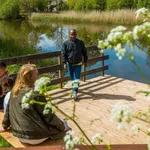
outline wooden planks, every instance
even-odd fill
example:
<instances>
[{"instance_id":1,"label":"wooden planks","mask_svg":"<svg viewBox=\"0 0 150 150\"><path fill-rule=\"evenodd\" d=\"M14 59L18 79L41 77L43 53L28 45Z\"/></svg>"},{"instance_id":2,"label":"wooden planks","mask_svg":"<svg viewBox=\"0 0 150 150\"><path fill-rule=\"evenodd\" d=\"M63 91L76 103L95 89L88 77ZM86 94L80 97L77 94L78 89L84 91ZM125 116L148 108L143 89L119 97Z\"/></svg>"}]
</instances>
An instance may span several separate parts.
<instances>
[{"instance_id":1,"label":"wooden planks","mask_svg":"<svg viewBox=\"0 0 150 150\"><path fill-rule=\"evenodd\" d=\"M117 129L117 124L113 124L110 122L111 114L111 110L114 104L121 102L130 104L133 108L134 111L143 110L147 109L149 107L149 103L148 98L141 94L137 94L136 92L143 89L146 90L148 89L148 86L145 84L114 77L110 76L105 76L103 77L99 77L82 82L80 87L78 97L79 95L79 101L76 102L76 111L77 121L83 129L90 139L97 133L103 134L104 141L108 144L113 144L117 145L114 150L121 148L121 150L131 150L129 149L136 150L142 150L143 146L145 147L147 145L128 145L120 147L121 146L116 144L147 144L147 137L141 132L137 135L133 135L129 127L126 131ZM68 114L72 114L73 106L73 100L69 96L71 89L57 89L50 92L53 100L58 103L59 108L60 108ZM18 139L13 137L10 132L1 133L1 135L11 143L15 147L27 147L30 145L24 145L18 141ZM48 140L41 145L43 146L58 145L62 145L64 144L62 140L58 141L52 141ZM67 121L75 133L74 137L75 135L79 136L82 134L73 122ZM133 123L139 123L146 127L147 127L147 124L141 121L133 120ZM57 114L61 119L65 118L61 114L57 112ZM0 112L0 119L2 119L2 112ZM102 146L100 150L103 150Z\"/></svg>"}]
</instances>

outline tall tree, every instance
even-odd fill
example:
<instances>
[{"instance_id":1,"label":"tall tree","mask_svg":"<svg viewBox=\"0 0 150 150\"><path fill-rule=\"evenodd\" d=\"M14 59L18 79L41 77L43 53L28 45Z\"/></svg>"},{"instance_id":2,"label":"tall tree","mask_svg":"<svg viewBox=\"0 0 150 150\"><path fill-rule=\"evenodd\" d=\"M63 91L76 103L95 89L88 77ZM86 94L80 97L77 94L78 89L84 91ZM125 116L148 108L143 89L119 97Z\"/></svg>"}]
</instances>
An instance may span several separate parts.
<instances>
[{"instance_id":1,"label":"tall tree","mask_svg":"<svg viewBox=\"0 0 150 150\"><path fill-rule=\"evenodd\" d=\"M0 0L1 5L2 4L0 8L0 18L2 19L15 18L19 16L19 9L18 2L15 0L5 0L5 2L2 0Z\"/></svg>"},{"instance_id":2,"label":"tall tree","mask_svg":"<svg viewBox=\"0 0 150 150\"><path fill-rule=\"evenodd\" d=\"M19 7L21 16L25 17L29 17L30 19L31 15L32 12L36 6L36 0L18 0L19 4Z\"/></svg>"}]
</instances>

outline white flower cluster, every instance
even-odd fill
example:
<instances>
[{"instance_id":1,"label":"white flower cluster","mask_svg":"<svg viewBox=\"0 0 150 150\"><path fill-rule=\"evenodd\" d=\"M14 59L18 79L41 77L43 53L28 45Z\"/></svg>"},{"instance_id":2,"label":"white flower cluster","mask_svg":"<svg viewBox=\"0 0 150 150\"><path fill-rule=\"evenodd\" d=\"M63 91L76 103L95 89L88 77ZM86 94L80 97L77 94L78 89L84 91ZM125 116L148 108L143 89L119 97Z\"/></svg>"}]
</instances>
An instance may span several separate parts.
<instances>
[{"instance_id":1,"label":"white flower cluster","mask_svg":"<svg viewBox=\"0 0 150 150\"><path fill-rule=\"evenodd\" d=\"M134 134L136 134L140 131L141 125L142 124L137 124L133 125L131 129Z\"/></svg>"},{"instance_id":2,"label":"white flower cluster","mask_svg":"<svg viewBox=\"0 0 150 150\"><path fill-rule=\"evenodd\" d=\"M126 53L126 49L124 47L123 49L123 44L127 41L125 41L129 36L129 34L126 34L124 37L124 31L127 29L123 26L119 26L111 30L109 35L108 35L107 39L104 40L100 40L98 44L98 47L102 49L109 48L114 48L116 52L117 57L120 59L122 59L122 58L125 54Z\"/></svg>"},{"instance_id":3,"label":"white flower cluster","mask_svg":"<svg viewBox=\"0 0 150 150\"><path fill-rule=\"evenodd\" d=\"M136 12L136 18L138 18L141 14L145 16L146 18L149 14L149 10L144 7L145 8L138 9Z\"/></svg>"},{"instance_id":4,"label":"white flower cluster","mask_svg":"<svg viewBox=\"0 0 150 150\"><path fill-rule=\"evenodd\" d=\"M80 84L80 80L78 79L75 80L69 81L65 84L64 89L65 87L65 89L73 87L74 88L78 88Z\"/></svg>"},{"instance_id":5,"label":"white flower cluster","mask_svg":"<svg viewBox=\"0 0 150 150\"><path fill-rule=\"evenodd\" d=\"M126 29L127 28L123 26L119 26L111 30L109 36L108 34L107 40L111 43L115 43L121 40L123 36L123 33Z\"/></svg>"},{"instance_id":6,"label":"white flower cluster","mask_svg":"<svg viewBox=\"0 0 150 150\"><path fill-rule=\"evenodd\" d=\"M83 142L83 138L82 137L80 138L77 137L73 138L73 136L74 132L71 130L70 130L66 132L66 136L64 137L65 145L66 150L79 150L76 148L74 149L74 146L77 145L81 144Z\"/></svg>"},{"instance_id":7,"label":"white flower cluster","mask_svg":"<svg viewBox=\"0 0 150 150\"><path fill-rule=\"evenodd\" d=\"M142 38L144 37L142 36L146 36L148 39L150 36L150 22L146 22L141 25L138 25L133 28L133 36L135 40Z\"/></svg>"},{"instance_id":8,"label":"white flower cluster","mask_svg":"<svg viewBox=\"0 0 150 150\"><path fill-rule=\"evenodd\" d=\"M31 90L23 96L21 104L22 109L29 109L30 107L29 101L31 96L33 93L33 91Z\"/></svg>"},{"instance_id":9,"label":"white flower cluster","mask_svg":"<svg viewBox=\"0 0 150 150\"><path fill-rule=\"evenodd\" d=\"M115 46L116 56L117 56L120 61L124 55L125 57L126 49L124 47L123 49L121 43L120 43L118 44L117 44L116 48Z\"/></svg>"},{"instance_id":10,"label":"white flower cluster","mask_svg":"<svg viewBox=\"0 0 150 150\"><path fill-rule=\"evenodd\" d=\"M50 78L46 77L43 77L39 78L37 81L36 79L34 91L38 91L38 93L43 86L48 84L49 82L50 84Z\"/></svg>"},{"instance_id":11,"label":"white flower cluster","mask_svg":"<svg viewBox=\"0 0 150 150\"><path fill-rule=\"evenodd\" d=\"M140 25L135 26L132 31L127 31L126 33L126 27L122 26L119 26L111 30L109 34L106 39L102 40L101 39L98 43L98 47L103 50L100 51L104 52L104 49L111 48L115 49L116 53L116 55L120 61L124 55L125 57L126 51L125 45L129 44L129 45L133 50L133 47L137 40L144 39L150 39L150 22L146 22ZM137 11L136 10L137 17L141 14L142 14L146 17L149 17L150 19L150 13L148 13L148 9L144 8L142 8ZM131 54L129 56L131 55L132 56L128 58L134 59L133 53L131 50Z\"/></svg>"},{"instance_id":12,"label":"white flower cluster","mask_svg":"<svg viewBox=\"0 0 150 150\"><path fill-rule=\"evenodd\" d=\"M56 111L54 105L53 107L54 102L50 101L48 101L44 108L43 113L45 115L49 113L51 109L52 113L56 113L54 112Z\"/></svg>"},{"instance_id":13,"label":"white flower cluster","mask_svg":"<svg viewBox=\"0 0 150 150\"><path fill-rule=\"evenodd\" d=\"M94 136L93 136L91 141L94 145L96 142L97 140L99 145L100 144L103 142L102 136L103 138L103 135L99 133L98 133Z\"/></svg>"},{"instance_id":14,"label":"white flower cluster","mask_svg":"<svg viewBox=\"0 0 150 150\"><path fill-rule=\"evenodd\" d=\"M111 121L113 122L117 121L119 123L118 125L118 129L125 129L128 124L129 124L132 119L132 108L127 104L122 103L118 103L114 105L111 112L112 116Z\"/></svg>"}]
</instances>

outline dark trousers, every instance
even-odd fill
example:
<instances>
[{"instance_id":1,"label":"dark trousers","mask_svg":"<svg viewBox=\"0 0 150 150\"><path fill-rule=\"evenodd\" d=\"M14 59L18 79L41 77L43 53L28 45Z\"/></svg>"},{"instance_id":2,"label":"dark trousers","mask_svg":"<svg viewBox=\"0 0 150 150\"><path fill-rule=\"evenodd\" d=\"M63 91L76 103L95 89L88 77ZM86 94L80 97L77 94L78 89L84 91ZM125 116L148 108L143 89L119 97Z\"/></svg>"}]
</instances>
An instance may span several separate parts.
<instances>
[{"instance_id":1,"label":"dark trousers","mask_svg":"<svg viewBox=\"0 0 150 150\"><path fill-rule=\"evenodd\" d=\"M81 65L79 65L73 66L72 64L68 64L68 68L70 76L70 80L74 81L75 80L80 80L81 74L81 67L82 69ZM73 85L73 93L74 91L78 92L78 86L80 85L74 87Z\"/></svg>"}]
</instances>

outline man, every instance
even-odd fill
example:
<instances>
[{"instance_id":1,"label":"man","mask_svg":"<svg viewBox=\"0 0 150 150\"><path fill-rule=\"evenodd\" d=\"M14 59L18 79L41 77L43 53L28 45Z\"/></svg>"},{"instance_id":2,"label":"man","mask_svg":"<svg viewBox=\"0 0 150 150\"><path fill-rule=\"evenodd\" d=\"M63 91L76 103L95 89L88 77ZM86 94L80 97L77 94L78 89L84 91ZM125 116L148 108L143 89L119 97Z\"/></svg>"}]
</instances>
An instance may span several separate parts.
<instances>
[{"instance_id":1,"label":"man","mask_svg":"<svg viewBox=\"0 0 150 150\"><path fill-rule=\"evenodd\" d=\"M64 65L64 69L67 69L67 65L68 63L68 68L70 76L70 80L74 81L73 82L72 98L77 99L77 95L78 91L79 82L81 75L82 57L84 58L84 63L86 63L88 59L87 54L87 52L83 41L78 39L77 37L77 33L75 29L71 29L69 32L69 37L70 39L64 42L62 46L62 61Z\"/></svg>"}]
</instances>

